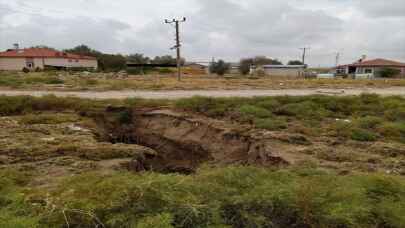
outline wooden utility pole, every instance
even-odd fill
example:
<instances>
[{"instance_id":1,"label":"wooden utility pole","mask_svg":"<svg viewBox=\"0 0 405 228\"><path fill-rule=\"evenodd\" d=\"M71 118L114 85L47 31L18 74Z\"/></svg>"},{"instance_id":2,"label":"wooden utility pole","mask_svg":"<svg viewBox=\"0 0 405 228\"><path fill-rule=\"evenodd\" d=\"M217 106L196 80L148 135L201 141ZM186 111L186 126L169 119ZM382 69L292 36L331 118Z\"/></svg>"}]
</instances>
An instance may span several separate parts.
<instances>
[{"instance_id":1,"label":"wooden utility pole","mask_svg":"<svg viewBox=\"0 0 405 228\"><path fill-rule=\"evenodd\" d=\"M336 54L335 64L336 68L339 64L340 56L341 55L338 51Z\"/></svg>"},{"instance_id":2,"label":"wooden utility pole","mask_svg":"<svg viewBox=\"0 0 405 228\"><path fill-rule=\"evenodd\" d=\"M309 47L305 47L303 48L299 48L304 51L303 52L302 61L303 65L305 65L306 53L306 51L310 49Z\"/></svg>"},{"instance_id":3,"label":"wooden utility pole","mask_svg":"<svg viewBox=\"0 0 405 228\"><path fill-rule=\"evenodd\" d=\"M166 19L165 22L167 24L171 24L175 23L176 35L176 45L171 49L176 49L177 53L177 59L178 77L178 81L181 81L181 54L180 50L181 46L180 40L179 23L187 21L186 20L185 16L182 20L179 20L175 19L171 20L171 21Z\"/></svg>"}]
</instances>

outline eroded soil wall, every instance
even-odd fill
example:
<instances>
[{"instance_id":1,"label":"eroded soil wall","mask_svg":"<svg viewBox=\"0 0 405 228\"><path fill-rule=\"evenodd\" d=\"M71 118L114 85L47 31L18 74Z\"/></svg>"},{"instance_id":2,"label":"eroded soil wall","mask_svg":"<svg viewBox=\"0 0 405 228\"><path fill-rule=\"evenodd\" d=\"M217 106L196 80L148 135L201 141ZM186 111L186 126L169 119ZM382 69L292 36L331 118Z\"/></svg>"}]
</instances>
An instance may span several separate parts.
<instances>
[{"instance_id":1,"label":"eroded soil wall","mask_svg":"<svg viewBox=\"0 0 405 228\"><path fill-rule=\"evenodd\" d=\"M259 139L254 137L249 127L235 126L224 122L203 117L198 117L182 113L178 113L170 110L153 110L155 111L136 110L110 109L106 114L104 119L99 119L98 123L102 123L106 137L111 141L139 144L145 146L149 147L157 151L157 156L148 159L145 166L149 167L152 170L166 172L193 172L201 163L228 164L246 165L251 164L268 165L283 164L287 163L280 157L272 154L267 140ZM111 118L114 116L119 118Z\"/></svg>"}]
</instances>

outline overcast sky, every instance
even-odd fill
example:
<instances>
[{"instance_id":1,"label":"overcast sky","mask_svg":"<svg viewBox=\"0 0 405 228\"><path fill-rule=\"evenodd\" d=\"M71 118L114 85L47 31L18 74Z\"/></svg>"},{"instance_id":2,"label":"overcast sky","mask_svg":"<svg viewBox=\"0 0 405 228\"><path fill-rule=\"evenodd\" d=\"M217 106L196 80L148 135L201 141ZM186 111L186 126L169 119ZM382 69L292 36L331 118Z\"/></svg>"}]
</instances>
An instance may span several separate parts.
<instances>
[{"instance_id":1,"label":"overcast sky","mask_svg":"<svg viewBox=\"0 0 405 228\"><path fill-rule=\"evenodd\" d=\"M61 49L70 48L80 44L85 44L95 49L110 53L144 53L150 56L169 54L175 54L169 48L174 45L174 28L163 23L164 19L187 17L187 22L181 25L183 48L183 56L190 61L209 61L212 57L224 59L228 61L237 61L243 57L262 55L280 59L285 62L291 59L300 59L301 53L300 47L311 47L308 56L308 62L313 66L330 66L335 64L335 57L337 52L341 53L340 63L352 62L364 54L371 58L388 58L405 62L405 0L222 0L121 0L117 1L105 0L71 0L67 1L45 0L0 0L0 50L11 48L13 43L18 43L23 47L38 45L46 45Z\"/></svg>"}]
</instances>

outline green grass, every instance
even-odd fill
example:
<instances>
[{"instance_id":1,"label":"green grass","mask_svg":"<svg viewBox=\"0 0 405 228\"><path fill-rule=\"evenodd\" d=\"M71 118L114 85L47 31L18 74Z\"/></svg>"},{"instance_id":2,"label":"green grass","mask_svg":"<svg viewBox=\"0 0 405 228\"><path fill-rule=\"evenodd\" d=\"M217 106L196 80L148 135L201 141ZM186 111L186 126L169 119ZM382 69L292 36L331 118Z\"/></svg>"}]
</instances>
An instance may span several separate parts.
<instances>
[{"instance_id":1,"label":"green grass","mask_svg":"<svg viewBox=\"0 0 405 228\"><path fill-rule=\"evenodd\" d=\"M405 227L405 180L401 177L397 177L374 174L354 174L343 176L314 169L304 168L297 168L289 170L273 171L267 169L248 167L229 167L227 168L202 168L194 176L166 175L151 173L135 174L118 172L107 176L95 173L81 175L66 179L48 196L43 189L28 194L33 199L47 198L54 206L38 205L34 209L26 206L30 201L22 201L19 195L25 185L14 184L12 189L3 190L1 200L11 194L11 198L7 198L7 210L0 209L0 217L5 218L10 227L29 225L33 227L62 227L67 226L62 211L66 214L71 227L93 227L96 219L107 227L395 227Z\"/></svg>"},{"instance_id":2,"label":"green grass","mask_svg":"<svg viewBox=\"0 0 405 228\"><path fill-rule=\"evenodd\" d=\"M16 75L15 73L1 72L0 73L0 86L16 88L25 87L23 86L42 85L51 85L64 84L65 82L64 80L60 79L56 76L53 74L34 75L28 74Z\"/></svg>"},{"instance_id":3,"label":"green grass","mask_svg":"<svg viewBox=\"0 0 405 228\"><path fill-rule=\"evenodd\" d=\"M233 98L218 98L196 97L178 100L174 102L163 100L148 100L135 98L123 100L91 100L75 98L58 98L54 96L48 96L37 98L27 96L11 97L0 96L0 116L27 114L39 111L60 111L71 110L79 112L86 112L96 109L105 108L111 105L134 107L173 107L181 110L198 113L209 117L235 121L241 123L249 123L258 128L272 130L297 130L291 129L299 125L303 129L310 129L312 136L330 135L360 141L370 141L381 140L405 142L405 117L402 112L405 108L405 98L396 96L388 97L382 97L371 94L364 94L360 96L337 97L327 96L313 96L291 97L287 96L275 97Z\"/></svg>"},{"instance_id":4,"label":"green grass","mask_svg":"<svg viewBox=\"0 0 405 228\"><path fill-rule=\"evenodd\" d=\"M22 116L19 122L26 125L45 124L59 124L69 122L76 122L80 120L80 119L77 115L71 114L51 113L53 114L47 113L49 114L29 114Z\"/></svg>"},{"instance_id":5,"label":"green grass","mask_svg":"<svg viewBox=\"0 0 405 228\"><path fill-rule=\"evenodd\" d=\"M372 94L363 94L360 96L350 96L344 97L322 96L318 95L297 97L284 96L278 97L234 98L211 98L197 97L179 100L174 104L177 108L198 113L212 117L230 119L239 122L249 122L258 128L272 130L283 129L287 126L295 126L298 124L286 124L289 123L299 123L305 128L311 128L313 132L318 132L318 136L324 134L333 135L347 139L359 141L374 141L380 138L384 140L389 140L405 142L404 126L405 120L405 98L396 96L388 97L382 97Z\"/></svg>"}]
</instances>

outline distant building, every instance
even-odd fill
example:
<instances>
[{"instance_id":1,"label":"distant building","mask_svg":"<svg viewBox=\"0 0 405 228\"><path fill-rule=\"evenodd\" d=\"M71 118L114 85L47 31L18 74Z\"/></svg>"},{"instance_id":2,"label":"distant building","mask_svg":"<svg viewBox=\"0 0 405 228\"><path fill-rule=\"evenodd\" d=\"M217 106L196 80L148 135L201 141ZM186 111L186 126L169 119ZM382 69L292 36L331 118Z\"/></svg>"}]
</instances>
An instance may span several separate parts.
<instances>
[{"instance_id":1,"label":"distant building","mask_svg":"<svg viewBox=\"0 0 405 228\"><path fill-rule=\"evenodd\" d=\"M43 69L48 66L58 68L88 68L97 69L98 66L96 58L92 57L73 54L62 52L55 50L47 48L35 48L19 49L17 45L14 49L10 49L4 52L0 52L0 70L22 70L23 68L27 68L31 70L38 69Z\"/></svg>"},{"instance_id":2,"label":"distant building","mask_svg":"<svg viewBox=\"0 0 405 228\"><path fill-rule=\"evenodd\" d=\"M262 66L252 66L251 71L251 73L254 73L258 71L258 70L262 70L264 74L268 76L281 77L288 77L293 78L304 77L304 72L306 68L306 65L264 65Z\"/></svg>"},{"instance_id":3,"label":"distant building","mask_svg":"<svg viewBox=\"0 0 405 228\"><path fill-rule=\"evenodd\" d=\"M240 63L230 63L229 73L232 74L240 74Z\"/></svg>"},{"instance_id":4,"label":"distant building","mask_svg":"<svg viewBox=\"0 0 405 228\"><path fill-rule=\"evenodd\" d=\"M384 68L389 68L398 69L400 73L398 76L405 77L405 63L389 60L384 59L380 59L366 60L364 55L362 59L352 64L343 65L336 67L336 75L351 75L354 77L361 77L364 75L369 75L374 78L379 76L379 72Z\"/></svg>"}]
</instances>

